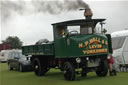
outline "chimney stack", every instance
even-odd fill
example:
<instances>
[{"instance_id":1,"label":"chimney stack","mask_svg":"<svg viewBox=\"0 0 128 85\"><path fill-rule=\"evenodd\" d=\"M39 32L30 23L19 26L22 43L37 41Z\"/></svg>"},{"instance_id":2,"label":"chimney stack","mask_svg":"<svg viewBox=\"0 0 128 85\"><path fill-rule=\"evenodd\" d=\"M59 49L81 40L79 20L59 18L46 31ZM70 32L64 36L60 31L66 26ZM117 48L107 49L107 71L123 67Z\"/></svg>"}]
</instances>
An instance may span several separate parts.
<instances>
[{"instance_id":1,"label":"chimney stack","mask_svg":"<svg viewBox=\"0 0 128 85\"><path fill-rule=\"evenodd\" d=\"M85 19L89 20L92 19L93 14L90 8L88 9L79 9L81 10L85 10L84 13Z\"/></svg>"},{"instance_id":2,"label":"chimney stack","mask_svg":"<svg viewBox=\"0 0 128 85\"><path fill-rule=\"evenodd\" d=\"M84 15L87 20L92 19L93 14L91 10L92 9L86 9L85 8Z\"/></svg>"}]
</instances>

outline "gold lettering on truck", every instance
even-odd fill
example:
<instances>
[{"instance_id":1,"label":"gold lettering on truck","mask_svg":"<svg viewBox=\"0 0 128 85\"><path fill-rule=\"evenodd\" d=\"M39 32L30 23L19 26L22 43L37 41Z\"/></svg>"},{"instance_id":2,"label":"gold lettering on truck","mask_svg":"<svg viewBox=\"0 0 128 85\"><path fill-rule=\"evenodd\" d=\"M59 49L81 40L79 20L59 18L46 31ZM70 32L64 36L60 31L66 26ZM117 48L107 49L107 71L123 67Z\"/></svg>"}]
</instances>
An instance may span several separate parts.
<instances>
[{"instance_id":1,"label":"gold lettering on truck","mask_svg":"<svg viewBox=\"0 0 128 85\"><path fill-rule=\"evenodd\" d=\"M80 43L78 44L78 48L82 48L80 49L84 48L83 49L82 53L85 55L90 54L103 53L107 53L108 51L108 47L107 49L108 43L108 41L97 37L94 37L82 43Z\"/></svg>"}]
</instances>

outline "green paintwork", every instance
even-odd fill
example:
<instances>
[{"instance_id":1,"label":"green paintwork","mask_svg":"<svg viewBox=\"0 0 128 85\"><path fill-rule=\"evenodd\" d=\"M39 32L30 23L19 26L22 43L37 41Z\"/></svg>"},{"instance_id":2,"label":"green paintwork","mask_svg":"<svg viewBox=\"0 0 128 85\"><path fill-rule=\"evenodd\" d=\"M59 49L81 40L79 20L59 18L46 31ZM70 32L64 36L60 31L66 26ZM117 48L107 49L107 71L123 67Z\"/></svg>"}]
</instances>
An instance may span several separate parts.
<instances>
[{"instance_id":1,"label":"green paintwork","mask_svg":"<svg viewBox=\"0 0 128 85\"><path fill-rule=\"evenodd\" d=\"M57 48L56 52L55 50L56 58L63 58L67 57L65 58L79 57L90 56L99 55L108 54L108 52L104 53L100 53L90 54L85 54L84 55L83 50L88 50L89 49L87 45L87 47L79 48L79 43L83 43L83 45L86 41L90 41L90 39L98 37L96 38L100 38L100 42L103 40L107 41L107 37L105 35L95 34L90 35L92 34L88 35L84 35L74 36L66 38L62 38L58 39L61 41L55 42L56 43L55 48L56 50ZM100 49L105 48L108 50L108 46L104 44L102 48ZM89 45L94 45L92 44L96 45L98 43L93 43ZM95 50L94 48L93 50Z\"/></svg>"},{"instance_id":2,"label":"green paintwork","mask_svg":"<svg viewBox=\"0 0 128 85\"><path fill-rule=\"evenodd\" d=\"M113 53L112 47L112 43L111 36L110 34L106 34L106 35L108 39L108 47L109 53L113 54L111 53Z\"/></svg>"},{"instance_id":3,"label":"green paintwork","mask_svg":"<svg viewBox=\"0 0 128 85\"><path fill-rule=\"evenodd\" d=\"M97 19L87 20L84 19L80 20L76 20L64 22L57 23L53 24L54 37L55 49L55 57L58 58L67 58L80 57L89 56L102 55L110 53L108 51L109 51L108 49L108 45L102 45L102 48L99 49L101 49L105 48L106 50L107 48L107 52L101 53L103 52L99 53L89 54L84 54L83 51L85 51L89 50L88 47L78 48L79 43L86 43L84 42L88 41L93 38L100 38L100 41L104 40L105 41L108 43L108 39L106 35L104 34L87 34L72 36L67 36L63 38L64 37L58 37L57 34L57 27L60 25L64 26L66 30L66 26L72 26L83 25L88 23L92 23L92 28L96 28L95 27L98 22L101 22L105 20L106 19ZM95 50L100 48L94 48L96 49L92 49ZM99 43L93 43L95 45Z\"/></svg>"},{"instance_id":4,"label":"green paintwork","mask_svg":"<svg viewBox=\"0 0 128 85\"><path fill-rule=\"evenodd\" d=\"M57 35L57 32L58 26L63 26L65 29L66 31L68 25L69 26L73 26L82 25L86 25L87 23L91 23L93 29L95 28L96 24L101 22L105 20L106 19L94 19L88 20L82 19L80 20L76 20L68 21L57 23L52 24L53 26L54 41L55 42L51 44L35 45L27 46L23 46L22 49L24 55L54 55L56 59L57 58L70 58L77 57L94 56L103 55L107 55L112 52L111 43L111 38L108 34L107 37L104 33L98 34L81 34L73 36L71 36L67 34L66 35L65 37L61 37ZM91 43L92 38L94 41ZM85 44L85 42L88 42L88 44ZM104 41L103 43L101 42Z\"/></svg>"},{"instance_id":5,"label":"green paintwork","mask_svg":"<svg viewBox=\"0 0 128 85\"><path fill-rule=\"evenodd\" d=\"M54 55L54 44L45 44L41 45L37 45L23 46L22 49L22 53L25 55Z\"/></svg>"}]
</instances>

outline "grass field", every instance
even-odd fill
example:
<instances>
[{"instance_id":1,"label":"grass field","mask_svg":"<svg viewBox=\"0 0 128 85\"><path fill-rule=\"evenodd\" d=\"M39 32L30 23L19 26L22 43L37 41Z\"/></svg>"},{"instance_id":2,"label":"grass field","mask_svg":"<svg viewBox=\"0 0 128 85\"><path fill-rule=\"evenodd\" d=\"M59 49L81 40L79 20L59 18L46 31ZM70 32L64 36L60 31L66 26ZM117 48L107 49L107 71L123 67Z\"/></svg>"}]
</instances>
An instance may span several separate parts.
<instances>
[{"instance_id":1,"label":"grass field","mask_svg":"<svg viewBox=\"0 0 128 85\"><path fill-rule=\"evenodd\" d=\"M13 71L8 71L8 67L7 64L0 63L0 85L128 85L128 73L124 72L125 73L121 72L123 73L118 73L117 76L114 76L110 77L109 75L106 77L97 77L95 73L93 72L88 73L88 76L86 77L81 77L79 74L77 77L75 81L68 81L64 80L63 73L58 70L54 69L52 69L45 75L47 76L39 77L35 76L33 72L19 72L15 70Z\"/></svg>"}]
</instances>

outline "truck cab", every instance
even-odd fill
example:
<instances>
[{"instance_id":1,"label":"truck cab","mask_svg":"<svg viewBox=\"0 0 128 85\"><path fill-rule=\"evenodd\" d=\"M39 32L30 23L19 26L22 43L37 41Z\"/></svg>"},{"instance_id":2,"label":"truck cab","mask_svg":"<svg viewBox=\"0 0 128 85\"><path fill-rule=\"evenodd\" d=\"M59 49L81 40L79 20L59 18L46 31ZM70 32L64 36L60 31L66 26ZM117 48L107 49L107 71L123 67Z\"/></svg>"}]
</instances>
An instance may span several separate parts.
<instances>
[{"instance_id":1,"label":"truck cab","mask_svg":"<svg viewBox=\"0 0 128 85\"><path fill-rule=\"evenodd\" d=\"M108 54L108 42L107 37L103 32L103 27L102 29L103 21L106 19L91 19L89 20L83 19L79 20L75 20L63 22L52 24L53 26L54 36L55 52L55 57L58 58L72 58L72 56L75 57L82 57L95 55L104 54ZM100 33L96 31L98 31L96 27L96 26L99 22L101 24Z\"/></svg>"}]
</instances>

